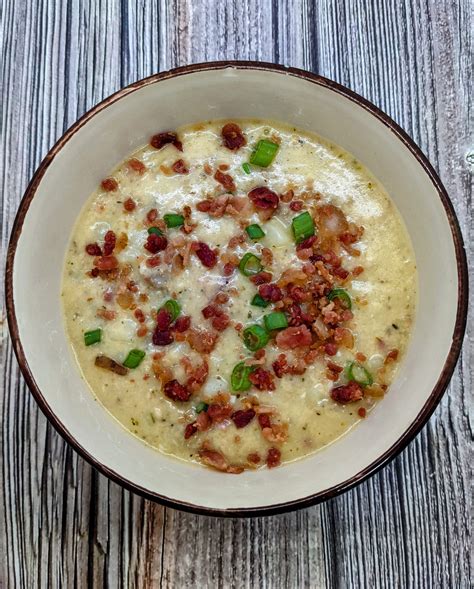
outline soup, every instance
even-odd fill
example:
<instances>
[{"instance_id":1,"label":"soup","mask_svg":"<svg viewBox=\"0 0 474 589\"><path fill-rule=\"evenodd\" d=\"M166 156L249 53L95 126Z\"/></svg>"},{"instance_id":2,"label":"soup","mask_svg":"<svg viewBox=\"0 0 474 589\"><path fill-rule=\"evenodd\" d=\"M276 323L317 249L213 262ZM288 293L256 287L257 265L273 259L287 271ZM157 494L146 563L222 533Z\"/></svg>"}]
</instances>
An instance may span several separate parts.
<instances>
[{"instance_id":1,"label":"soup","mask_svg":"<svg viewBox=\"0 0 474 589\"><path fill-rule=\"evenodd\" d=\"M208 121L157 134L106 177L88 200L76 224L66 256L62 292L66 328L83 377L98 400L128 430L163 453L230 473L267 466L271 468L315 452L336 440L369 414L387 393L407 346L416 306L416 265L409 237L396 208L382 186L351 154L315 135L272 120Z\"/></svg>"}]
</instances>

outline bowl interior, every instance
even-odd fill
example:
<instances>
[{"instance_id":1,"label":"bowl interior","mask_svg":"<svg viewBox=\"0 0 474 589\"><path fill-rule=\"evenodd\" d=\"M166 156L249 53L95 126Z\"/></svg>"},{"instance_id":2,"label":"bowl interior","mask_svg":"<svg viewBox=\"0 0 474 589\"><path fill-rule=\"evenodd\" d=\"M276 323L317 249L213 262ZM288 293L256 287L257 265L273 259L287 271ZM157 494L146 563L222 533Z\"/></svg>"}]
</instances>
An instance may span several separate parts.
<instances>
[{"instance_id":1,"label":"bowl interior","mask_svg":"<svg viewBox=\"0 0 474 589\"><path fill-rule=\"evenodd\" d=\"M452 343L458 299L458 276L452 233L444 208L429 176L413 154L387 125L353 100L327 86L281 72L230 67L223 69L198 71L150 83L109 102L68 138L45 171L25 217L14 260L13 293L19 336L31 372L50 411L77 442L97 462L137 486L175 501L214 509L240 509L288 503L328 490L350 479L356 480L362 471L392 448L416 419L438 381ZM75 221L86 200L101 179L120 161L156 132L207 119L256 117L280 120L317 133L344 147L365 164L383 183L403 216L412 240L417 260L421 298L409 351L389 394L366 421L333 445L308 458L279 469L245 473L239 476L225 476L207 469L192 466L157 453L127 432L96 402L80 376L65 335L59 295L64 253Z\"/></svg>"}]
</instances>

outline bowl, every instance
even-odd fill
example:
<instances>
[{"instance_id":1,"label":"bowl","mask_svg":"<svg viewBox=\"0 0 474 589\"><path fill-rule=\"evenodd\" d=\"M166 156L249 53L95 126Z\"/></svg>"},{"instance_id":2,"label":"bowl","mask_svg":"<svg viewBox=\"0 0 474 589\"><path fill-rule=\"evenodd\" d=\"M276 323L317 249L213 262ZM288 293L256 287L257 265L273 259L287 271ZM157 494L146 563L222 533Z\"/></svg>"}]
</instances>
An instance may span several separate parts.
<instances>
[{"instance_id":1,"label":"bowl","mask_svg":"<svg viewBox=\"0 0 474 589\"><path fill-rule=\"evenodd\" d=\"M6 293L9 327L20 368L39 406L57 430L74 449L102 473L127 488L166 505L199 513L233 516L273 514L321 502L355 486L393 459L421 429L439 402L453 372L461 346L467 314L467 268L461 233L451 202L429 162L409 137L386 115L359 95L329 80L304 71L263 63L241 62L217 62L189 66L149 77L117 92L89 111L61 137L44 159L30 183L18 210L7 254ZM367 419L335 443L313 455L277 469L265 469L231 476L173 459L154 450L126 431L94 398L78 371L64 328L61 309L60 287L64 256L73 225L89 195L113 167L155 133L200 120L250 117L280 120L317 133L353 153L385 186L402 215L412 241L418 266L420 301L409 348L389 393Z\"/></svg>"}]
</instances>

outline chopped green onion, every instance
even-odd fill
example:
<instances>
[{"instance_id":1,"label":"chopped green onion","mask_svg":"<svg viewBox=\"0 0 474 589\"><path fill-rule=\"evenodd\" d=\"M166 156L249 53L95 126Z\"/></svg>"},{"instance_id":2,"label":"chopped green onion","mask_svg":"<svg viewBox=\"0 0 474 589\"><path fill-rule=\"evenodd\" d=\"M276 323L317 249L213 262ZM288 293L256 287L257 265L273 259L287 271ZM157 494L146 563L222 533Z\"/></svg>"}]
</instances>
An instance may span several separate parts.
<instances>
[{"instance_id":1,"label":"chopped green onion","mask_svg":"<svg viewBox=\"0 0 474 589\"><path fill-rule=\"evenodd\" d=\"M233 391L244 391L249 389L252 385L252 384L248 377L255 370L256 366L246 366L244 362L239 362L234 368L231 375L231 386Z\"/></svg>"},{"instance_id":2,"label":"chopped green onion","mask_svg":"<svg viewBox=\"0 0 474 589\"><path fill-rule=\"evenodd\" d=\"M136 349L132 349L128 354L124 362L123 361L123 366L128 368L133 369L137 368L140 364L145 356L145 352L141 350Z\"/></svg>"},{"instance_id":3,"label":"chopped green onion","mask_svg":"<svg viewBox=\"0 0 474 589\"><path fill-rule=\"evenodd\" d=\"M271 164L274 159L279 148L279 145L266 139L261 139L257 144L254 150L251 155L250 160L250 164L259 166L260 167L267 167Z\"/></svg>"},{"instance_id":4,"label":"chopped green onion","mask_svg":"<svg viewBox=\"0 0 474 589\"><path fill-rule=\"evenodd\" d=\"M100 342L102 337L102 330L99 328L84 333L84 342L86 346L89 346Z\"/></svg>"},{"instance_id":5,"label":"chopped green onion","mask_svg":"<svg viewBox=\"0 0 474 589\"><path fill-rule=\"evenodd\" d=\"M257 224L253 224L246 227L246 231L250 238L254 240L256 240L260 239L265 236L265 234L261 227Z\"/></svg>"},{"instance_id":6,"label":"chopped green onion","mask_svg":"<svg viewBox=\"0 0 474 589\"><path fill-rule=\"evenodd\" d=\"M269 339L269 335L265 329L259 325L255 324L243 330L243 338L245 346L251 351L255 351L264 347L268 343Z\"/></svg>"},{"instance_id":7,"label":"chopped green onion","mask_svg":"<svg viewBox=\"0 0 474 589\"><path fill-rule=\"evenodd\" d=\"M267 307L270 303L264 299L258 294L256 294L253 298L251 302L252 305L263 308Z\"/></svg>"},{"instance_id":8,"label":"chopped green onion","mask_svg":"<svg viewBox=\"0 0 474 589\"><path fill-rule=\"evenodd\" d=\"M267 330L268 331L276 330L281 329L288 327L288 323L286 315L282 312L273 312L264 316L264 323Z\"/></svg>"},{"instance_id":9,"label":"chopped green onion","mask_svg":"<svg viewBox=\"0 0 474 589\"><path fill-rule=\"evenodd\" d=\"M147 231L149 235L150 234L155 234L160 236L164 234L163 233L158 227L152 226L153 227L149 227Z\"/></svg>"},{"instance_id":10,"label":"chopped green onion","mask_svg":"<svg viewBox=\"0 0 474 589\"><path fill-rule=\"evenodd\" d=\"M177 318L181 310L181 308L179 304L176 300L172 299L169 299L164 303L160 309L165 309L170 314L172 323Z\"/></svg>"},{"instance_id":11,"label":"chopped green onion","mask_svg":"<svg viewBox=\"0 0 474 589\"><path fill-rule=\"evenodd\" d=\"M300 243L306 239L314 235L315 231L314 221L309 212L306 211L293 218L292 223L292 229L293 233L296 243Z\"/></svg>"},{"instance_id":12,"label":"chopped green onion","mask_svg":"<svg viewBox=\"0 0 474 589\"><path fill-rule=\"evenodd\" d=\"M363 366L357 362L354 361L349 363L346 367L345 371L347 376L349 380L354 381L363 386L369 386L373 384L373 378L370 372Z\"/></svg>"},{"instance_id":13,"label":"chopped green onion","mask_svg":"<svg viewBox=\"0 0 474 589\"><path fill-rule=\"evenodd\" d=\"M257 274L262 270L263 266L261 265L260 258L251 253L246 253L241 260L239 264L239 269L243 275L247 276L251 276Z\"/></svg>"},{"instance_id":14,"label":"chopped green onion","mask_svg":"<svg viewBox=\"0 0 474 589\"><path fill-rule=\"evenodd\" d=\"M166 224L168 228L172 228L179 227L183 225L184 225L184 217L183 215L175 214L165 214L163 218L165 223Z\"/></svg>"},{"instance_id":15,"label":"chopped green onion","mask_svg":"<svg viewBox=\"0 0 474 589\"><path fill-rule=\"evenodd\" d=\"M247 163L243 163L242 166L243 170L246 174L250 174L251 173L251 169L249 164Z\"/></svg>"},{"instance_id":16,"label":"chopped green onion","mask_svg":"<svg viewBox=\"0 0 474 589\"><path fill-rule=\"evenodd\" d=\"M352 309L352 302L351 298L349 294L345 289L341 288L334 288L328 293L327 298L331 301L336 298L340 298L339 299L347 309Z\"/></svg>"},{"instance_id":17,"label":"chopped green onion","mask_svg":"<svg viewBox=\"0 0 474 589\"><path fill-rule=\"evenodd\" d=\"M195 406L195 412L198 414L204 411L207 411L208 407L208 404L202 401Z\"/></svg>"}]
</instances>

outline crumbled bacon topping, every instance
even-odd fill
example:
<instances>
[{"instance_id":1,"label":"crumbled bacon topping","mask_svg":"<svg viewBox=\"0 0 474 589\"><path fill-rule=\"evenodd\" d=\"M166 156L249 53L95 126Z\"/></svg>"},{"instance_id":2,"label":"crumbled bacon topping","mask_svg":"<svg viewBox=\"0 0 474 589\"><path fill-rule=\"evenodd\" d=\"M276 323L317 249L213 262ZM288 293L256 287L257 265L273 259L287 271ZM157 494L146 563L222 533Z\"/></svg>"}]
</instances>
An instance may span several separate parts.
<instances>
[{"instance_id":1,"label":"crumbled bacon topping","mask_svg":"<svg viewBox=\"0 0 474 589\"><path fill-rule=\"evenodd\" d=\"M173 335L169 329L160 330L157 325L153 333L152 340L154 345L161 346L165 346L171 344L174 340Z\"/></svg>"},{"instance_id":2,"label":"crumbled bacon topping","mask_svg":"<svg viewBox=\"0 0 474 589\"><path fill-rule=\"evenodd\" d=\"M274 303L279 301L283 298L283 294L280 288L275 284L262 284L258 290L261 297L265 300Z\"/></svg>"},{"instance_id":3,"label":"crumbled bacon topping","mask_svg":"<svg viewBox=\"0 0 474 589\"><path fill-rule=\"evenodd\" d=\"M174 323L174 328L176 331L181 333L186 331L190 328L191 322L191 317L189 316L181 316L176 319L175 325Z\"/></svg>"},{"instance_id":4,"label":"crumbled bacon topping","mask_svg":"<svg viewBox=\"0 0 474 589\"><path fill-rule=\"evenodd\" d=\"M235 192L236 188L233 178L231 175L223 173L219 168L214 174L214 178L217 182L221 184L227 192Z\"/></svg>"},{"instance_id":5,"label":"crumbled bacon topping","mask_svg":"<svg viewBox=\"0 0 474 589\"><path fill-rule=\"evenodd\" d=\"M268 450L266 461L268 468L273 468L279 466L281 463L281 451L278 449L273 447Z\"/></svg>"},{"instance_id":6,"label":"crumbled bacon topping","mask_svg":"<svg viewBox=\"0 0 474 589\"><path fill-rule=\"evenodd\" d=\"M276 343L278 347L285 349L290 349L298 347L309 346L312 342L312 338L310 330L304 325L294 327L289 327L279 332L276 337Z\"/></svg>"},{"instance_id":7,"label":"crumbled bacon topping","mask_svg":"<svg viewBox=\"0 0 474 589\"><path fill-rule=\"evenodd\" d=\"M265 209L276 210L278 206L279 202L279 198L277 194L264 186L254 188L248 194L249 198L257 209Z\"/></svg>"},{"instance_id":8,"label":"crumbled bacon topping","mask_svg":"<svg viewBox=\"0 0 474 589\"><path fill-rule=\"evenodd\" d=\"M237 428L242 428L248 425L252 421L255 416L255 412L252 408L247 410L239 410L232 413L231 418Z\"/></svg>"},{"instance_id":9,"label":"crumbled bacon topping","mask_svg":"<svg viewBox=\"0 0 474 589\"><path fill-rule=\"evenodd\" d=\"M119 264L117 258L112 255L108 256L103 256L95 259L94 264L99 271L103 270L105 271L117 269Z\"/></svg>"},{"instance_id":10,"label":"crumbled bacon topping","mask_svg":"<svg viewBox=\"0 0 474 589\"><path fill-rule=\"evenodd\" d=\"M110 177L105 179L101 181L101 187L104 191L108 192L112 192L117 191L119 186L117 181L114 178Z\"/></svg>"},{"instance_id":11,"label":"crumbled bacon topping","mask_svg":"<svg viewBox=\"0 0 474 589\"><path fill-rule=\"evenodd\" d=\"M165 395L170 399L177 402L184 402L188 401L191 396L191 391L181 384L175 379L173 379L165 384L163 388Z\"/></svg>"},{"instance_id":12,"label":"crumbled bacon topping","mask_svg":"<svg viewBox=\"0 0 474 589\"><path fill-rule=\"evenodd\" d=\"M130 197L124 201L123 206L124 210L126 210L127 212L131 212L136 209L136 204L134 200Z\"/></svg>"},{"instance_id":13,"label":"crumbled bacon topping","mask_svg":"<svg viewBox=\"0 0 474 589\"><path fill-rule=\"evenodd\" d=\"M139 174L139 175L143 175L146 171L146 167L144 163L136 158L132 158L126 162L129 169Z\"/></svg>"},{"instance_id":14,"label":"crumbled bacon topping","mask_svg":"<svg viewBox=\"0 0 474 589\"><path fill-rule=\"evenodd\" d=\"M273 276L270 272L262 271L250 277L251 282L257 286L270 282L272 280Z\"/></svg>"},{"instance_id":15,"label":"crumbled bacon topping","mask_svg":"<svg viewBox=\"0 0 474 589\"><path fill-rule=\"evenodd\" d=\"M155 233L152 233L148 235L146 243L144 244L144 248L151 253L155 254L161 251L165 250L168 244L166 237L159 235Z\"/></svg>"},{"instance_id":16,"label":"crumbled bacon topping","mask_svg":"<svg viewBox=\"0 0 474 589\"><path fill-rule=\"evenodd\" d=\"M207 244L203 242L198 242L194 251L197 256L201 262L205 267L212 268L216 265L217 261L217 255L216 251L211 250Z\"/></svg>"},{"instance_id":17,"label":"crumbled bacon topping","mask_svg":"<svg viewBox=\"0 0 474 589\"><path fill-rule=\"evenodd\" d=\"M189 170L184 160L183 159L179 159L173 163L172 168L172 169L175 173L185 175L189 173Z\"/></svg>"},{"instance_id":18,"label":"crumbled bacon topping","mask_svg":"<svg viewBox=\"0 0 474 589\"><path fill-rule=\"evenodd\" d=\"M96 242L88 244L87 244L85 248L86 253L92 256L102 256L102 251L100 247Z\"/></svg>"},{"instance_id":19,"label":"crumbled bacon topping","mask_svg":"<svg viewBox=\"0 0 474 589\"><path fill-rule=\"evenodd\" d=\"M358 401L363 398L364 392L362 388L359 384L354 381L352 381L346 385L340 386L332 389L330 394L332 399L336 402L340 404L345 404L354 402Z\"/></svg>"},{"instance_id":20,"label":"crumbled bacon topping","mask_svg":"<svg viewBox=\"0 0 474 589\"><path fill-rule=\"evenodd\" d=\"M184 433L184 439L188 439L194 435L198 430L197 426L195 422L192 423L188 424L187 423Z\"/></svg>"},{"instance_id":21,"label":"crumbled bacon topping","mask_svg":"<svg viewBox=\"0 0 474 589\"><path fill-rule=\"evenodd\" d=\"M114 232L110 230L108 231L107 231L104 237L103 255L106 256L110 256L113 252L115 248L116 242L116 236Z\"/></svg>"},{"instance_id":22,"label":"crumbled bacon topping","mask_svg":"<svg viewBox=\"0 0 474 589\"><path fill-rule=\"evenodd\" d=\"M218 335L214 333L203 330L199 330L194 328L192 328L187 331L186 338L187 341L191 347L191 348L200 353L207 354L211 352L214 348L218 339Z\"/></svg>"},{"instance_id":23,"label":"crumbled bacon topping","mask_svg":"<svg viewBox=\"0 0 474 589\"><path fill-rule=\"evenodd\" d=\"M261 367L257 367L248 377L250 381L256 388L262 391L271 391L275 390L275 386L272 374L267 370Z\"/></svg>"},{"instance_id":24,"label":"crumbled bacon topping","mask_svg":"<svg viewBox=\"0 0 474 589\"><path fill-rule=\"evenodd\" d=\"M173 132L163 132L153 136L150 141L150 143L154 148L159 149L163 148L166 144L171 144L177 149L182 152L183 150L182 144L179 140L177 134Z\"/></svg>"},{"instance_id":25,"label":"crumbled bacon topping","mask_svg":"<svg viewBox=\"0 0 474 589\"><path fill-rule=\"evenodd\" d=\"M246 140L239 125L235 123L228 123L224 125L221 131L224 146L230 150L235 151L246 145Z\"/></svg>"}]
</instances>

